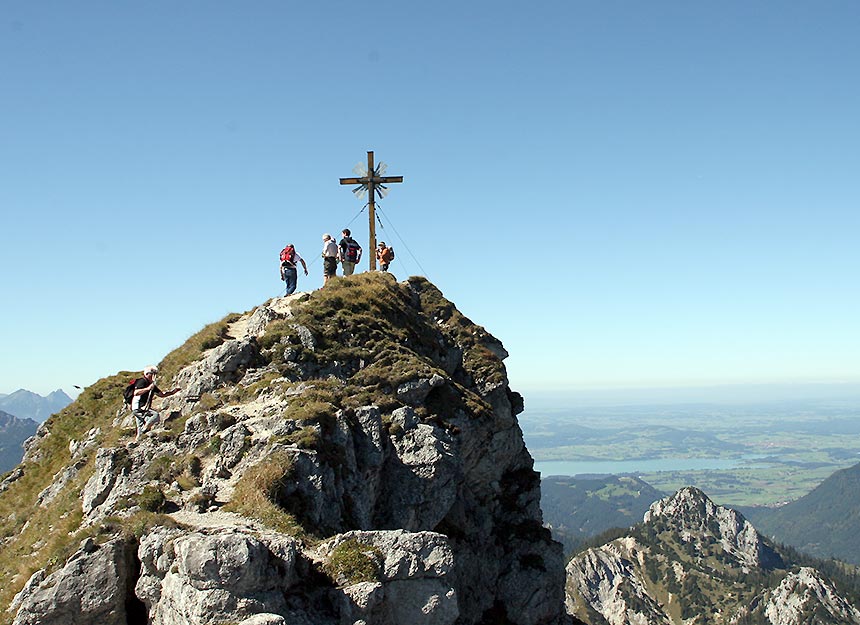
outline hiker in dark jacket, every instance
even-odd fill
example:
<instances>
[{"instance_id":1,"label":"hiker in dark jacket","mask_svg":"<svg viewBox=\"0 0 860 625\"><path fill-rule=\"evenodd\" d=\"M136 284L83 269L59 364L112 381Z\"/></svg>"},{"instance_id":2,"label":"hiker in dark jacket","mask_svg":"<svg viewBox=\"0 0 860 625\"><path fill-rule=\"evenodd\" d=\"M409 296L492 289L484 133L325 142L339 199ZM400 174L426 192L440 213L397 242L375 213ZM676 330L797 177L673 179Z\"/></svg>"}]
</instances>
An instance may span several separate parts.
<instances>
[{"instance_id":1,"label":"hiker in dark jacket","mask_svg":"<svg viewBox=\"0 0 860 625\"><path fill-rule=\"evenodd\" d=\"M143 377L135 380L134 393L131 405L137 428L136 440L139 440L140 436L161 420L159 413L151 408L151 397L152 393L159 397L168 397L177 393L181 389L177 388L165 393L155 385L155 378L158 368L154 366L148 366L143 371Z\"/></svg>"},{"instance_id":2,"label":"hiker in dark jacket","mask_svg":"<svg viewBox=\"0 0 860 625\"><path fill-rule=\"evenodd\" d=\"M351 236L351 231L346 227L342 232L343 237L339 243L341 263L344 276L348 276L353 274L356 265L360 262L362 251L361 247Z\"/></svg>"}]
</instances>

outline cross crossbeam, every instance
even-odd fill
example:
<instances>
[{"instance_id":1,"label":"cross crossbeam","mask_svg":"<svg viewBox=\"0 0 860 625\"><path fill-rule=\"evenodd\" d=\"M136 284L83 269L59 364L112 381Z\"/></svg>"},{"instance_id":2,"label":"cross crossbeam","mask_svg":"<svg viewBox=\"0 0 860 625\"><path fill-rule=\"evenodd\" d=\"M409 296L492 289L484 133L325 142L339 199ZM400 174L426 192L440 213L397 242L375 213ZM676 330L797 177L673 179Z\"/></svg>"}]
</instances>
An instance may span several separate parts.
<instances>
[{"instance_id":1,"label":"cross crossbeam","mask_svg":"<svg viewBox=\"0 0 860 625\"><path fill-rule=\"evenodd\" d=\"M368 254L370 270L376 270L376 246L375 223L375 202L377 194L384 189L386 184L403 182L403 176L381 176L374 164L374 151L367 151L367 171L365 175L360 177L340 178L340 185L360 185L356 190L366 189L369 195L369 245L370 249Z\"/></svg>"}]
</instances>

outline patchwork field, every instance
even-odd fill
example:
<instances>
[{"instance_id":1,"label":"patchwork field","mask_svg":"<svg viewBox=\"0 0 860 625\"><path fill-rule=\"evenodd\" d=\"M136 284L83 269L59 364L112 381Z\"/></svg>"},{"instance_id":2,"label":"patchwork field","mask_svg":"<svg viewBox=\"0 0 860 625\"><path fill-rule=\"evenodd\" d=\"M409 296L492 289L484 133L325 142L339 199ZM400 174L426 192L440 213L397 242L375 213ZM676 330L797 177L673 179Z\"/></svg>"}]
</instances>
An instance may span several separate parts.
<instances>
[{"instance_id":1,"label":"patchwork field","mask_svg":"<svg viewBox=\"0 0 860 625\"><path fill-rule=\"evenodd\" d=\"M576 408L548 408L527 410L520 418L527 446L535 460L536 470L551 466L553 474L561 474L564 467L570 467L572 472L585 465L594 473L635 475L661 491L672 492L685 485L694 485L706 492L717 503L734 506L779 505L804 495L835 471L860 463L860 407L852 401L807 400L802 402L742 404L700 404ZM704 469L696 468L704 464L718 467Z\"/></svg>"}]
</instances>

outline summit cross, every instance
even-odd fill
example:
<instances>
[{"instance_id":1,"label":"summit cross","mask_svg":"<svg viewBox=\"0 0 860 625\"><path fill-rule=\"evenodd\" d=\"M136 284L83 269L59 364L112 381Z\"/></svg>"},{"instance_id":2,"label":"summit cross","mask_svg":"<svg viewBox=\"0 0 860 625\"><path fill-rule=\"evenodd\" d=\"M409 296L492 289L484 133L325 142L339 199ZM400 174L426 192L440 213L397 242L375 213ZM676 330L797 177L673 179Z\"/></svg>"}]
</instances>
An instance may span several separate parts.
<instances>
[{"instance_id":1,"label":"summit cross","mask_svg":"<svg viewBox=\"0 0 860 625\"><path fill-rule=\"evenodd\" d=\"M370 248L369 259L369 267L371 271L376 270L376 246L375 223L375 196L385 189L384 185L390 183L399 183L403 182L403 176L381 176L374 164L374 151L367 151L367 170L365 175L361 177L345 178L339 178L341 185L359 185L354 191L366 190L369 195L369 244Z\"/></svg>"}]
</instances>

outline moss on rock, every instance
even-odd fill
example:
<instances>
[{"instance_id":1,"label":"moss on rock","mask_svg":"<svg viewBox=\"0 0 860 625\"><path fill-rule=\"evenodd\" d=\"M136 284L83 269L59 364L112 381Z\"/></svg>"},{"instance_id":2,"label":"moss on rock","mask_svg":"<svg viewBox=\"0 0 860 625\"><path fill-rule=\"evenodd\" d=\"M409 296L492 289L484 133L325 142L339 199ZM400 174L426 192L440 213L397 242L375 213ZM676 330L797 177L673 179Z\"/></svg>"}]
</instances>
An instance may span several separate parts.
<instances>
[{"instance_id":1,"label":"moss on rock","mask_svg":"<svg viewBox=\"0 0 860 625\"><path fill-rule=\"evenodd\" d=\"M359 583L380 581L383 555L377 546L367 545L355 539L349 539L337 545L325 562L324 569L333 582L342 586L347 586Z\"/></svg>"}]
</instances>

